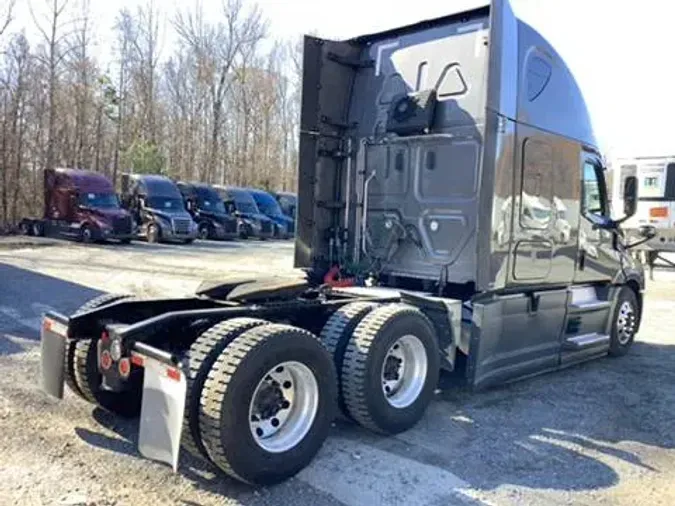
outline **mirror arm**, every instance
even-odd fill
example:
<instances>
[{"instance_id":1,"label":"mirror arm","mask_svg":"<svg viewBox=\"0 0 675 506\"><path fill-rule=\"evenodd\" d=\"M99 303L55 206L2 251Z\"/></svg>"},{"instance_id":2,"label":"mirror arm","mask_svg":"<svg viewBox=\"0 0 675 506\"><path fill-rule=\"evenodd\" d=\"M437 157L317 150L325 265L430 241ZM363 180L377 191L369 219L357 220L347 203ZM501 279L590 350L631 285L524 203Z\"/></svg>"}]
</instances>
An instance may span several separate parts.
<instances>
[{"instance_id":1,"label":"mirror arm","mask_svg":"<svg viewBox=\"0 0 675 506\"><path fill-rule=\"evenodd\" d=\"M612 220L614 224L615 227L617 227L625 222L633 216L631 215L627 215L623 217L616 220Z\"/></svg>"},{"instance_id":2,"label":"mirror arm","mask_svg":"<svg viewBox=\"0 0 675 506\"><path fill-rule=\"evenodd\" d=\"M654 236L650 236L652 237L645 238L638 241L634 243L628 244L624 244L624 249L631 249L635 247L643 244L651 240Z\"/></svg>"}]
</instances>

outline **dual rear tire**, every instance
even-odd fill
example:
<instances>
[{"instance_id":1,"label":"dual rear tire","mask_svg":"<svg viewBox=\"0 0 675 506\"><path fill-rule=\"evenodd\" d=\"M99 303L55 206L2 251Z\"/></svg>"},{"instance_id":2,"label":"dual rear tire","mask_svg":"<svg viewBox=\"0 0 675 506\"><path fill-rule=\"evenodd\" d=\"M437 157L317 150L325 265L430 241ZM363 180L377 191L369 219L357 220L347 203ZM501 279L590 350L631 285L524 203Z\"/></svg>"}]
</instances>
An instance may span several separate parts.
<instances>
[{"instance_id":1,"label":"dual rear tire","mask_svg":"<svg viewBox=\"0 0 675 506\"><path fill-rule=\"evenodd\" d=\"M408 430L418 423L432 399L437 386L440 368L440 358L435 330L430 320L417 308L404 304L388 304L379 306L375 304L358 302L342 307L331 316L321 333L322 340L332 354L339 376L340 408L345 415L367 429L382 434L395 434Z\"/></svg>"},{"instance_id":2,"label":"dual rear tire","mask_svg":"<svg viewBox=\"0 0 675 506\"><path fill-rule=\"evenodd\" d=\"M132 418L138 416L141 408L143 377L143 369L133 366L129 380L127 392L110 392L101 388L101 375L98 368L98 359L97 336L90 339L67 340L64 361L65 383L75 395L88 402L120 416L127 418ZM134 299L134 295L120 294L104 294L87 302L76 311L75 315L121 301Z\"/></svg>"},{"instance_id":3,"label":"dual rear tire","mask_svg":"<svg viewBox=\"0 0 675 506\"><path fill-rule=\"evenodd\" d=\"M337 391L337 377L331 357L317 337L303 329L252 318L236 318L218 323L200 335L188 351L186 373L187 393L181 445L188 451L207 460L235 479L254 485L271 485L288 479L310 463L326 439L336 411ZM121 393L104 391L101 387L101 376L98 369L96 338L68 341L64 358L66 383L77 396L120 416L133 417L140 415L143 381L143 368L134 369L129 390ZM106 294L90 301L77 310L76 314L132 298L128 295Z\"/></svg>"},{"instance_id":4,"label":"dual rear tire","mask_svg":"<svg viewBox=\"0 0 675 506\"><path fill-rule=\"evenodd\" d=\"M331 358L316 336L302 329L251 318L237 318L219 323L200 336L188 352L188 384L182 444L190 452L204 458L235 479L254 485L272 485L290 478L310 463L326 439L334 416L337 396L337 378Z\"/></svg>"},{"instance_id":5,"label":"dual rear tire","mask_svg":"<svg viewBox=\"0 0 675 506\"><path fill-rule=\"evenodd\" d=\"M272 485L292 477L311 462L326 439L338 405L347 416L369 430L384 434L396 434L412 427L422 418L437 385L439 369L439 352L433 325L420 310L405 304L354 303L341 308L331 316L319 337L299 328L252 318L236 318L218 323L200 335L188 350L186 367L187 394L181 444L186 450L207 460L235 479L254 485ZM97 364L96 339L68 342L66 352L66 382L79 397L122 416L137 416L140 411L142 392L142 369L138 370L129 391L120 394L101 390ZM130 298L125 295L105 295L89 302L77 312L84 311Z\"/></svg>"}]
</instances>

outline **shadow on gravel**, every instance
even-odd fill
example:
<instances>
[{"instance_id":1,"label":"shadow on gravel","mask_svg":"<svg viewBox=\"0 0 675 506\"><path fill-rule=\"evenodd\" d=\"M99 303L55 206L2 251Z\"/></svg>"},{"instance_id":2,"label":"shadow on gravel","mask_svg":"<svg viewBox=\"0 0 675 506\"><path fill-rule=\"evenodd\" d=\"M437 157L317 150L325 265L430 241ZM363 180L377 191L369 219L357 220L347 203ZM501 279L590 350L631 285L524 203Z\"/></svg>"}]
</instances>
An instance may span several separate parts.
<instances>
[{"instance_id":1,"label":"shadow on gravel","mask_svg":"<svg viewBox=\"0 0 675 506\"><path fill-rule=\"evenodd\" d=\"M517 486L535 490L590 491L616 486L624 472L660 474L669 471L655 463L663 461L664 451L675 448L675 347L638 341L626 357L601 359L565 370L478 392L451 385L447 376L442 379L440 394L418 426L395 438L382 438L360 430L355 436L353 427L343 427L341 434L421 463L443 468L457 475L477 489L494 490L503 486Z\"/></svg>"},{"instance_id":2,"label":"shadow on gravel","mask_svg":"<svg viewBox=\"0 0 675 506\"><path fill-rule=\"evenodd\" d=\"M445 377L438 399L431 404L425 417L414 429L395 437L380 437L343 421L338 423L337 434L361 444L370 445L422 464L438 467L456 475L478 490L494 490L503 486L519 486L534 490L586 491L604 489L616 485L620 481L619 467L624 471L633 467L637 472L662 473L668 471L648 462L654 453L675 449L675 346L638 342L627 356L615 359L606 358L558 372L473 394L465 388L449 386ZM195 483L198 488L229 497L243 496L243 504L257 503L261 499L251 489L225 476L210 465L182 451L178 473ZM137 448L138 422L118 418L97 408L92 415L102 427L117 434L117 438L78 428L77 434L88 444L140 458ZM293 487L292 480L278 487Z\"/></svg>"},{"instance_id":3,"label":"shadow on gravel","mask_svg":"<svg viewBox=\"0 0 675 506\"><path fill-rule=\"evenodd\" d=\"M57 311L67 315L71 313L88 300L102 293L101 292L81 285L31 271L0 263L0 356L24 351L22 347L9 340L8 334L24 339L39 340L39 335L41 320L44 313L51 310Z\"/></svg>"},{"instance_id":4,"label":"shadow on gravel","mask_svg":"<svg viewBox=\"0 0 675 506\"><path fill-rule=\"evenodd\" d=\"M212 240L198 240L190 244L177 243L148 243L144 241L135 241L128 245L105 243L100 243L95 246L109 251L142 252L150 252L160 254L166 253L167 254L178 252L189 255L197 255L201 253L222 253L252 249L262 250L267 249L273 249L285 246L292 248L294 242L290 240L271 240L261 241L253 239L247 240L236 239L234 240L218 241Z\"/></svg>"},{"instance_id":5,"label":"shadow on gravel","mask_svg":"<svg viewBox=\"0 0 675 506\"><path fill-rule=\"evenodd\" d=\"M137 449L139 421L120 418L100 408L95 408L92 413L93 419L103 428L116 434L119 437L114 437L79 427L75 429L76 434L86 443L99 448L134 457L143 458ZM180 456L178 472L186 478L194 482L196 487L219 495L235 498L247 506L256 503L244 499L251 495L251 499L257 497L253 489L223 474L213 466L203 460L194 457L183 449Z\"/></svg>"}]
</instances>

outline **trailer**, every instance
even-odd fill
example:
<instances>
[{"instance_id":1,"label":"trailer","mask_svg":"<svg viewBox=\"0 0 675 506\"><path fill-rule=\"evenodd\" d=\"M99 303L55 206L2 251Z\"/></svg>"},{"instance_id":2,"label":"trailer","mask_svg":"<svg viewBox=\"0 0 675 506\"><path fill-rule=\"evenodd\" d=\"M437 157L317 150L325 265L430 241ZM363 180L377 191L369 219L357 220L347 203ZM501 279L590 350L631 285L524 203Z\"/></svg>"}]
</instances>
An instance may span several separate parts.
<instances>
[{"instance_id":1,"label":"trailer","mask_svg":"<svg viewBox=\"0 0 675 506\"><path fill-rule=\"evenodd\" d=\"M649 229L653 237L634 248L649 269L650 277L653 277L653 270L656 262L660 261L671 267L675 267L675 263L664 257L662 253L675 253L675 155L671 156L661 156L620 158L613 161L614 169L619 176L614 178L613 192L615 205L619 208L623 203L621 186L627 177L636 177L638 182L638 202L636 214L624 224L624 231L632 237L644 235L644 229Z\"/></svg>"},{"instance_id":2,"label":"trailer","mask_svg":"<svg viewBox=\"0 0 675 506\"><path fill-rule=\"evenodd\" d=\"M75 239L84 243L113 240L127 244L134 238L131 215L122 208L111 181L102 174L86 170L62 168L44 170L43 186L44 196L43 214L41 218L24 218L18 225L23 235L61 237Z\"/></svg>"},{"instance_id":3,"label":"trailer","mask_svg":"<svg viewBox=\"0 0 675 506\"><path fill-rule=\"evenodd\" d=\"M118 294L96 299L71 316L49 313L43 319L41 356L43 390L60 399L65 385L87 400L120 415L140 416L139 449L143 456L177 466L181 447L204 459L237 480L262 486L286 480L310 464L323 443L337 410L361 427L384 436L404 432L417 424L434 396L441 369L477 390L607 356L622 356L629 350L640 327L645 272L627 253L631 245L621 232L621 223L636 212L636 179L625 179L623 218L610 218L604 167L581 92L563 60L538 32L514 16L507 0L496 0L476 9L346 41L305 37L304 48L295 265L305 273L296 280L274 278L209 280L192 297L142 300ZM550 210L563 200L571 241L559 241L553 212L528 220L522 196L530 194ZM521 203L508 206L504 242L494 236L506 201Z\"/></svg>"}]
</instances>

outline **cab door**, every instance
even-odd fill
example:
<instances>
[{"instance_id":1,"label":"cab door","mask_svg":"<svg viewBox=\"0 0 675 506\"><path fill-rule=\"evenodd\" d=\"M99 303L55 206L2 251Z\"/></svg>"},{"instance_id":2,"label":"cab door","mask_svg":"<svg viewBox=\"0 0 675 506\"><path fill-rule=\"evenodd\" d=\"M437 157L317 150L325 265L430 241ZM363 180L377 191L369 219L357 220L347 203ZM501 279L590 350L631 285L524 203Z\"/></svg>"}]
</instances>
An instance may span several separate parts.
<instances>
[{"instance_id":1,"label":"cab door","mask_svg":"<svg viewBox=\"0 0 675 506\"><path fill-rule=\"evenodd\" d=\"M605 171L598 157L589 153L583 153L581 167L581 205L580 209L578 247L575 275L575 283L610 282L621 265L619 255L615 248L615 231L602 229L599 225L608 220L610 216L607 187L605 180Z\"/></svg>"}]
</instances>

